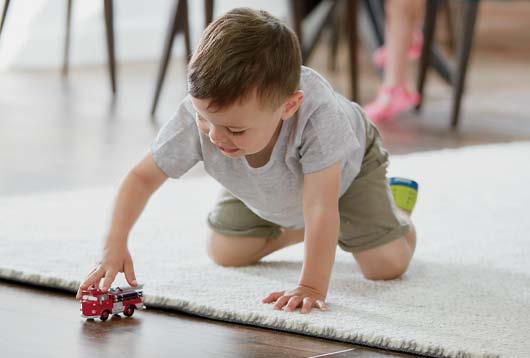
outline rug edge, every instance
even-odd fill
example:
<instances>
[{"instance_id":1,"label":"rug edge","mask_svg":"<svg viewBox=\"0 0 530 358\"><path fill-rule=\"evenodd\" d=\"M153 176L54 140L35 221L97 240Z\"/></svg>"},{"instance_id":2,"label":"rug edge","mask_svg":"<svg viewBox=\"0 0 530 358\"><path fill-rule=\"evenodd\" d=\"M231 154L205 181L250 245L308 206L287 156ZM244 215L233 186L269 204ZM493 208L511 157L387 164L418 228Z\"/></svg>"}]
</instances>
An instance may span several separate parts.
<instances>
[{"instance_id":1,"label":"rug edge","mask_svg":"<svg viewBox=\"0 0 530 358\"><path fill-rule=\"evenodd\" d=\"M500 358L500 354L486 353L477 353L461 350L450 352L446 352L445 348L439 346L421 345L414 341L407 341L385 336L366 336L361 333L344 337L345 332L338 332L330 327L324 327L324 332L317 331L315 327L310 327L305 324L298 324L298 327L292 327L294 322L289 323L288 319L274 320L274 325L268 322L267 317L259 314L251 314L252 321L247 318L241 318L237 312L225 312L208 306L192 304L191 302L162 296L145 295L145 304L154 308L165 309L170 309L213 320L240 324L304 335L312 337L321 338L373 348L421 355L436 358ZM80 281L63 280L62 278L34 273L28 273L18 270L0 267L0 278L20 283L47 288L59 289L76 294Z\"/></svg>"}]
</instances>

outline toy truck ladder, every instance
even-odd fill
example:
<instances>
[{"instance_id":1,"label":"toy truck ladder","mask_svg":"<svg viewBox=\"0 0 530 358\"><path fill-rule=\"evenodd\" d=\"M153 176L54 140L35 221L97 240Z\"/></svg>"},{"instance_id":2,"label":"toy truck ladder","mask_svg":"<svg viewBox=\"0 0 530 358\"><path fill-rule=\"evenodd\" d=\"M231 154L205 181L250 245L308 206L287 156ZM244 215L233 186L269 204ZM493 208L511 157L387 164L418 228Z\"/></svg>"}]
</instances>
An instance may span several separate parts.
<instances>
[{"instance_id":1,"label":"toy truck ladder","mask_svg":"<svg viewBox=\"0 0 530 358\"><path fill-rule=\"evenodd\" d=\"M123 287L125 288L117 287L109 290L109 294L111 294L115 295L115 302L118 302L126 300L134 299L139 297L143 297L142 288L143 290L143 285L140 285L136 287Z\"/></svg>"}]
</instances>

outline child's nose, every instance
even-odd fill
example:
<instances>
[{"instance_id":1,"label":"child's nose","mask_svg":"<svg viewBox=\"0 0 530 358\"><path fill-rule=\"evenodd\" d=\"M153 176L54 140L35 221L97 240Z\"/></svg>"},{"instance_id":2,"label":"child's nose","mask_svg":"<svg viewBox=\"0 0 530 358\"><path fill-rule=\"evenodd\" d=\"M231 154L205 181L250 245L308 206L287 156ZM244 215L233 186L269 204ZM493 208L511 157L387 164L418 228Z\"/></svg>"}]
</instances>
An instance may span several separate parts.
<instances>
[{"instance_id":1,"label":"child's nose","mask_svg":"<svg viewBox=\"0 0 530 358\"><path fill-rule=\"evenodd\" d=\"M222 143L224 138L223 136L222 129L215 126L211 126L209 130L209 134L210 140L212 143L217 144Z\"/></svg>"}]
</instances>

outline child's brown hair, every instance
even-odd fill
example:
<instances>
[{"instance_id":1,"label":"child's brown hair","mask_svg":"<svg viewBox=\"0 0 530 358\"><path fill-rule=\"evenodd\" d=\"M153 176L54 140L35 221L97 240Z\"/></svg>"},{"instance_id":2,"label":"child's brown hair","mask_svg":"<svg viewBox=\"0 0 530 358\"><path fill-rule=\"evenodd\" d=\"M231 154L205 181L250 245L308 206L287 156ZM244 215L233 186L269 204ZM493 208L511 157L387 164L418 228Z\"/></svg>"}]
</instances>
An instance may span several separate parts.
<instances>
[{"instance_id":1,"label":"child's brown hair","mask_svg":"<svg viewBox=\"0 0 530 358\"><path fill-rule=\"evenodd\" d=\"M230 11L210 24L203 33L199 44L190 61L188 69L188 92L194 97L202 99L211 99L209 106L216 110L245 99L255 91L261 104L268 107L277 108L283 100L298 89L302 62L298 39L294 32L282 22L265 11L246 8L237 8Z\"/></svg>"}]
</instances>

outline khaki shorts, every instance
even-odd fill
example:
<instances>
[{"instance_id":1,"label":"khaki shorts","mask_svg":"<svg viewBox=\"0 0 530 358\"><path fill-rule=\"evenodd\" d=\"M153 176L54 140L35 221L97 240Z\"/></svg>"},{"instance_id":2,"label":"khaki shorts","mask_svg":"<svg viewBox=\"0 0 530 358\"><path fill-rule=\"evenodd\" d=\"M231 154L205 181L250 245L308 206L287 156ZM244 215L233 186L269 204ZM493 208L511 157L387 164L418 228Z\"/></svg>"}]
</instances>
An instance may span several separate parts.
<instances>
[{"instance_id":1,"label":"khaki shorts","mask_svg":"<svg viewBox=\"0 0 530 358\"><path fill-rule=\"evenodd\" d=\"M353 253L380 246L402 237L408 233L410 227L405 220L399 216L386 177L388 162L388 153L382 146L380 133L375 126L366 120L367 133L366 150L360 172L343 196L339 199L340 229L338 245L345 251ZM208 225L213 231L223 235L229 236L275 238L281 234L281 227L259 217L246 207L244 203L225 190L208 216Z\"/></svg>"}]
</instances>

